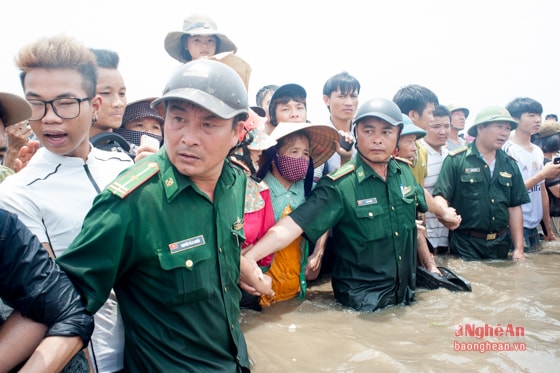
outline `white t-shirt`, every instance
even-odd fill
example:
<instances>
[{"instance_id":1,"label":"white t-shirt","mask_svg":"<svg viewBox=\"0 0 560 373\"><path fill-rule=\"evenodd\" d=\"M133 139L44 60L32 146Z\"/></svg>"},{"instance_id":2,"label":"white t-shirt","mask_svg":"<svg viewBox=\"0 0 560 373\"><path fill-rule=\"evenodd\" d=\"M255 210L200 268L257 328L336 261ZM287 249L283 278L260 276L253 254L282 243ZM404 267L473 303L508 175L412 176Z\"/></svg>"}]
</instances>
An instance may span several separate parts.
<instances>
[{"instance_id":1,"label":"white t-shirt","mask_svg":"<svg viewBox=\"0 0 560 373\"><path fill-rule=\"evenodd\" d=\"M419 141L426 149L428 153L427 168L427 175L424 181L424 187L431 195L440 173L443 161L448 154L448 150L446 146L441 146L441 154L424 141L424 139L420 139ZM449 231L437 218L432 212L425 212L426 230L427 237L433 247L448 247L448 239Z\"/></svg>"},{"instance_id":2,"label":"white t-shirt","mask_svg":"<svg viewBox=\"0 0 560 373\"><path fill-rule=\"evenodd\" d=\"M507 141L503 146L503 150L509 155L516 160L524 180L526 180L535 175L541 170L544 164L544 155L542 151L538 146L531 144L531 151L526 150L525 148L511 141ZM543 180L528 190L530 202L521 206L523 213L523 226L529 229L533 229L537 227L542 219L543 215L543 204L541 190L544 186L544 180Z\"/></svg>"},{"instance_id":3,"label":"white t-shirt","mask_svg":"<svg viewBox=\"0 0 560 373\"><path fill-rule=\"evenodd\" d=\"M76 157L59 156L42 147L31 159L28 165L18 173L7 178L0 184L0 208L17 213L21 221L44 243L49 243L56 256L61 255L80 231L85 217L98 193L114 180L119 173L134 163L125 153L103 151L92 147L86 162ZM90 354L92 349L99 372L113 372L123 369L124 339L124 331L114 292L95 316L95 327L90 346Z\"/></svg>"}]
</instances>

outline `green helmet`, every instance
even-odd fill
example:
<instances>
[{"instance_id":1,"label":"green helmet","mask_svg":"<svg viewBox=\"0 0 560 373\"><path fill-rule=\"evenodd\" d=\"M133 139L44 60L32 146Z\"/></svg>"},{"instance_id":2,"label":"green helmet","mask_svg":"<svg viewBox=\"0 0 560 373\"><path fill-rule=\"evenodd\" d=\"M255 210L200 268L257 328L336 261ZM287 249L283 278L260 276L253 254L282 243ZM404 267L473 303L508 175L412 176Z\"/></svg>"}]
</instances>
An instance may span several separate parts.
<instances>
[{"instance_id":1,"label":"green helmet","mask_svg":"<svg viewBox=\"0 0 560 373\"><path fill-rule=\"evenodd\" d=\"M408 115L404 114L402 114L403 120L403 127L402 131L400 135L401 137L407 135L413 134L416 135L417 140L422 138L426 136L427 132L421 128L415 125Z\"/></svg>"},{"instance_id":2,"label":"green helmet","mask_svg":"<svg viewBox=\"0 0 560 373\"><path fill-rule=\"evenodd\" d=\"M456 111L463 111L465 118L468 118L470 112L469 109L463 106L458 106L451 104L449 105L447 105L447 107L450 113L452 113Z\"/></svg>"},{"instance_id":3,"label":"green helmet","mask_svg":"<svg viewBox=\"0 0 560 373\"><path fill-rule=\"evenodd\" d=\"M232 68L221 62L204 59L199 59L182 65L173 73L165 88L161 97L153 101L151 106L155 107L165 101L172 100L185 100L198 105L224 119L230 119L240 114L248 115L248 103L247 92L243 80Z\"/></svg>"},{"instance_id":4,"label":"green helmet","mask_svg":"<svg viewBox=\"0 0 560 373\"><path fill-rule=\"evenodd\" d=\"M375 117L383 120L393 126L398 126L403 127L403 119L402 114L398 106L393 101L383 98L373 98L363 103L358 109L353 123L354 127L361 120L367 117Z\"/></svg>"},{"instance_id":5,"label":"green helmet","mask_svg":"<svg viewBox=\"0 0 560 373\"><path fill-rule=\"evenodd\" d=\"M511 126L511 131L517 128L518 124L511 116L507 109L503 107L499 106L489 106L482 109L477 115L472 126L468 130L468 134L473 137L477 137L477 129L479 124L499 122L508 122Z\"/></svg>"}]
</instances>

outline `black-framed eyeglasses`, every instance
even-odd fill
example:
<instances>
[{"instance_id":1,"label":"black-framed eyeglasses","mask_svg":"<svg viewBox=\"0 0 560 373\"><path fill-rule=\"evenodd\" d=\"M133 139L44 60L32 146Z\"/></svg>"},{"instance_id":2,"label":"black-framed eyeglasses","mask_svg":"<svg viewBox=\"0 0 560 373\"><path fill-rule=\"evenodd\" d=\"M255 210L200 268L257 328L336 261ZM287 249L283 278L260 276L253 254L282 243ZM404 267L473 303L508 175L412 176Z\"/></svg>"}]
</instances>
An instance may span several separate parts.
<instances>
[{"instance_id":1,"label":"black-framed eyeglasses","mask_svg":"<svg viewBox=\"0 0 560 373\"><path fill-rule=\"evenodd\" d=\"M50 104L55 114L62 119L74 119L80 115L80 107L82 102L92 100L88 97L82 98L67 97L69 98L60 98L48 101L33 99L27 99L32 108L32 114L30 120L37 121L43 119L46 114L46 108L47 104Z\"/></svg>"}]
</instances>

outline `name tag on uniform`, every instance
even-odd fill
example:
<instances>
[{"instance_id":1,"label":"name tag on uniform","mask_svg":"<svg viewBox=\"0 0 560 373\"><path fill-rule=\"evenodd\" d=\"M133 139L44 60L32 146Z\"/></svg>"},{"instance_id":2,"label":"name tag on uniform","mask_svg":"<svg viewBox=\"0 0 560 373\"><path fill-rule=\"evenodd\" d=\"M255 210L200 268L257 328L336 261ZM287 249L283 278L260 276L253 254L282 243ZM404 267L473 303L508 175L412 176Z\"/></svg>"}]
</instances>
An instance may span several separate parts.
<instances>
[{"instance_id":1,"label":"name tag on uniform","mask_svg":"<svg viewBox=\"0 0 560 373\"><path fill-rule=\"evenodd\" d=\"M480 172L480 168L466 168L465 171L465 173L478 173Z\"/></svg>"},{"instance_id":2,"label":"name tag on uniform","mask_svg":"<svg viewBox=\"0 0 560 373\"><path fill-rule=\"evenodd\" d=\"M358 200L357 202L358 206L364 206L368 205L377 204L377 199L375 198L367 198L369 199Z\"/></svg>"},{"instance_id":3,"label":"name tag on uniform","mask_svg":"<svg viewBox=\"0 0 560 373\"><path fill-rule=\"evenodd\" d=\"M205 244L205 240L203 236L204 235L201 235L190 238L177 242L169 244L169 248L172 255L176 253L194 248Z\"/></svg>"}]
</instances>

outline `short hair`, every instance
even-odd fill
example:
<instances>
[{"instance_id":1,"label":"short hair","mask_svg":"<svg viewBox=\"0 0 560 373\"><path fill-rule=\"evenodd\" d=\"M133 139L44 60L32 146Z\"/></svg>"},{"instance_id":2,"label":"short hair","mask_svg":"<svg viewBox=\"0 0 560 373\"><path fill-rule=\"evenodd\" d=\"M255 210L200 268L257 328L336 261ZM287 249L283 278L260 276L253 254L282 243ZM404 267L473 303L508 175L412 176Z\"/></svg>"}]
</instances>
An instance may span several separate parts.
<instances>
[{"instance_id":1,"label":"short hair","mask_svg":"<svg viewBox=\"0 0 560 373\"><path fill-rule=\"evenodd\" d=\"M95 55L85 46L76 40L67 36L62 35L42 38L33 43L21 48L16 58L16 65L21 70L20 79L23 88L26 75L30 70L43 68L46 69L69 69L76 70L82 77L82 86L88 96L91 97L95 96L97 80L96 64Z\"/></svg>"},{"instance_id":2,"label":"short hair","mask_svg":"<svg viewBox=\"0 0 560 373\"><path fill-rule=\"evenodd\" d=\"M408 115L410 111L415 111L421 115L429 103L436 105L440 104L438 98L432 91L425 87L415 84L413 84L400 88L393 97L393 101L400 107L401 112Z\"/></svg>"},{"instance_id":3,"label":"short hair","mask_svg":"<svg viewBox=\"0 0 560 373\"><path fill-rule=\"evenodd\" d=\"M450 121L451 119L451 113L447 107L443 105L439 105L439 104L435 106L435 109L433 115L435 117L449 117Z\"/></svg>"},{"instance_id":4,"label":"short hair","mask_svg":"<svg viewBox=\"0 0 560 373\"><path fill-rule=\"evenodd\" d=\"M331 93L339 89L343 94L352 93L356 91L359 94L361 86L358 80L347 72L344 71L329 78L325 83L323 87L323 95L330 96Z\"/></svg>"},{"instance_id":5,"label":"short hair","mask_svg":"<svg viewBox=\"0 0 560 373\"><path fill-rule=\"evenodd\" d=\"M554 153L560 151L560 133L556 133L556 134L542 138L533 136L532 142L536 145L541 148L544 153L550 153L550 152Z\"/></svg>"},{"instance_id":6,"label":"short hair","mask_svg":"<svg viewBox=\"0 0 560 373\"><path fill-rule=\"evenodd\" d=\"M292 100L298 103L302 103L307 111L307 104L306 97L301 96L295 92L289 91L284 93L283 93L277 97L274 97L271 101L269 105L269 123L274 126L277 126L278 124L276 113L276 109L278 105L285 105Z\"/></svg>"},{"instance_id":7,"label":"short hair","mask_svg":"<svg viewBox=\"0 0 560 373\"><path fill-rule=\"evenodd\" d=\"M117 52L111 50L90 48L90 50L94 53L97 63L98 67L109 69L118 69L119 60L119 56Z\"/></svg>"},{"instance_id":8,"label":"short hair","mask_svg":"<svg viewBox=\"0 0 560 373\"><path fill-rule=\"evenodd\" d=\"M555 114L554 114L550 113L552 114L547 114L545 118L545 120L553 120L557 122L558 122L558 116Z\"/></svg>"},{"instance_id":9,"label":"short hair","mask_svg":"<svg viewBox=\"0 0 560 373\"><path fill-rule=\"evenodd\" d=\"M266 94L270 92L272 95L279 87L278 85L270 84L264 86L260 88L256 95L256 105L260 107L262 107L263 101Z\"/></svg>"},{"instance_id":10,"label":"short hair","mask_svg":"<svg viewBox=\"0 0 560 373\"><path fill-rule=\"evenodd\" d=\"M519 119L523 113L529 113L542 114L543 110L542 105L537 101L531 98L525 97L516 98L506 105L506 108L512 117Z\"/></svg>"}]
</instances>

